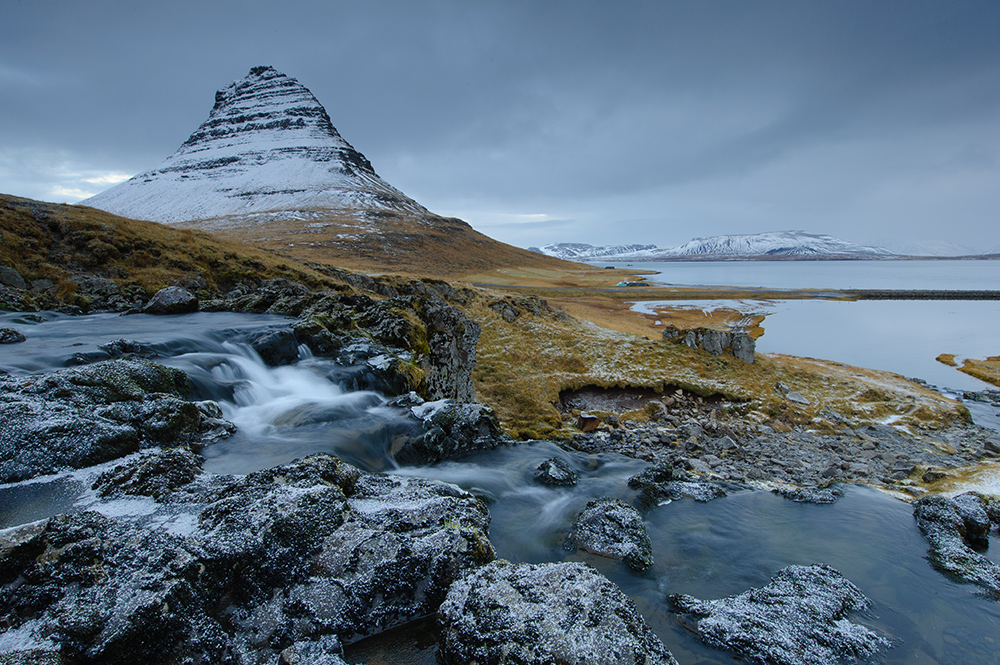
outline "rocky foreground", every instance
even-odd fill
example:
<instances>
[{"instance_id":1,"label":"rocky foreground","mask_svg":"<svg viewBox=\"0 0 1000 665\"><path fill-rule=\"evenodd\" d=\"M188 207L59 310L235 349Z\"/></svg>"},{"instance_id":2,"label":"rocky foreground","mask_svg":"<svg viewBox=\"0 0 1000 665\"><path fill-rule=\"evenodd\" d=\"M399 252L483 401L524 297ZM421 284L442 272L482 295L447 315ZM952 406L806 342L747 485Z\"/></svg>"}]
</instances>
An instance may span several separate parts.
<instances>
[{"instance_id":1,"label":"rocky foreground","mask_svg":"<svg viewBox=\"0 0 1000 665\"><path fill-rule=\"evenodd\" d=\"M494 560L487 507L474 495L447 483L367 473L324 454L241 477L204 473L199 449L233 432L215 403L187 401L186 376L156 363L137 341L120 340L79 361L81 366L30 377L0 376L0 482L22 481L71 467L88 474L95 509L0 531L0 663L343 663L343 645L429 615L438 616L440 659L446 663L674 663L673 657L625 595L594 568L581 563L529 565ZM969 425L913 437L885 425L827 435L802 429L779 433L741 422L738 411L678 391L657 401L643 423L611 420L569 442L584 452L620 452L653 463L629 483L640 492L636 507L604 498L591 503L578 517L567 546L643 571L652 563L641 510L668 498L707 500L756 487L782 488L792 500L836 501L838 482L861 482L922 493L940 472L997 455L996 435ZM461 298L446 285L415 282L375 298L349 292L316 292L278 279L254 289L235 290L223 298L201 300L179 287L128 307L149 313L204 309L285 313L298 317L289 331L267 332L252 343L268 364L292 363L298 343L361 370L353 381L395 397L389 404L410 412L413 428L392 454L403 463L432 463L478 449L510 444L490 410L475 403L471 374L480 329L447 297ZM847 618L868 605L860 591L831 568L815 566L782 570L768 586L713 602L675 596L671 610L708 644L750 660L796 664L863 658L889 646L889 639ZM916 503L917 522L930 543L932 561L945 573L996 594L997 568L978 551L1000 522L995 500L969 495L955 499L929 497ZM552 459L537 470L540 484L572 484L572 473Z\"/></svg>"}]
</instances>

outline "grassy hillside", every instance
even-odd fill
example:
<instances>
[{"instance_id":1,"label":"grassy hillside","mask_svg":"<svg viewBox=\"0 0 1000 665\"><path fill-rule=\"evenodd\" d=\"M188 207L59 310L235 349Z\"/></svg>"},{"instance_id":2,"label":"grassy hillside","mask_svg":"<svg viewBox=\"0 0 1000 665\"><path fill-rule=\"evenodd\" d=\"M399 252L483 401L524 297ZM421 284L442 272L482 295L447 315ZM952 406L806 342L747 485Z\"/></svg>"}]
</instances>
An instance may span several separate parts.
<instances>
[{"instance_id":1,"label":"grassy hillside","mask_svg":"<svg viewBox=\"0 0 1000 665\"><path fill-rule=\"evenodd\" d=\"M398 212L369 212L324 210L297 212L288 219L265 216L249 220L244 218L203 220L182 225L187 228L209 231L221 238L268 250L303 261L320 263L358 272L379 272L447 278L464 278L471 273L508 267L527 267L567 270L581 265L532 252L497 241L476 231L467 223L458 219Z\"/></svg>"},{"instance_id":2,"label":"grassy hillside","mask_svg":"<svg viewBox=\"0 0 1000 665\"><path fill-rule=\"evenodd\" d=\"M285 277L316 287L332 284L330 278L304 265L237 243L223 241L203 232L172 228L158 224L127 219L87 207L46 203L0 194L0 264L15 268L29 284L38 280L49 280L54 284L46 288L57 301L73 304L77 285L69 278L78 273L113 279L125 292L146 295L185 278L201 277L210 291L225 291L242 282Z\"/></svg>"}]
</instances>

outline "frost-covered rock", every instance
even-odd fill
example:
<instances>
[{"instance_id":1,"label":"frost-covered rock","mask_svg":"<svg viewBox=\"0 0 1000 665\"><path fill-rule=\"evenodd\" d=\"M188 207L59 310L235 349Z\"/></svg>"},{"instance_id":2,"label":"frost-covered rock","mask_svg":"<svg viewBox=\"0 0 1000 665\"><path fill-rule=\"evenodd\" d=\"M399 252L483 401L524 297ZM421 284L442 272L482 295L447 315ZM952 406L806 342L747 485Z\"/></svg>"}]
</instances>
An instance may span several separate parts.
<instances>
[{"instance_id":1,"label":"frost-covered rock","mask_svg":"<svg viewBox=\"0 0 1000 665\"><path fill-rule=\"evenodd\" d=\"M914 502L914 516L921 532L930 544L929 557L933 566L950 577L961 581L978 585L988 597L1000 600L1000 566L982 553L989 545L989 534L992 528L1000 526L1000 501L974 493L967 493L952 498L936 495L924 497Z\"/></svg>"},{"instance_id":2,"label":"frost-covered rock","mask_svg":"<svg viewBox=\"0 0 1000 665\"><path fill-rule=\"evenodd\" d=\"M568 541L573 546L596 555L622 561L632 569L640 571L647 569L653 564L652 546L641 515L636 509L617 499L603 498L590 501L576 519Z\"/></svg>"},{"instance_id":3,"label":"frost-covered rock","mask_svg":"<svg viewBox=\"0 0 1000 665\"><path fill-rule=\"evenodd\" d=\"M182 287L172 286L161 289L142 308L142 313L158 315L191 313L198 310L199 304L198 298Z\"/></svg>"},{"instance_id":4,"label":"frost-covered rock","mask_svg":"<svg viewBox=\"0 0 1000 665\"><path fill-rule=\"evenodd\" d=\"M799 503L828 504L833 504L844 495L844 492L839 486L833 485L822 487L782 488L773 489L772 492L792 501Z\"/></svg>"},{"instance_id":5,"label":"frost-covered rock","mask_svg":"<svg viewBox=\"0 0 1000 665\"><path fill-rule=\"evenodd\" d=\"M103 474L94 487L110 497L156 496L145 521L90 512L61 516L0 534L0 646L14 645L60 652L72 662L340 663L340 645L435 612L451 585L465 573L494 559L488 538L489 513L474 496L454 486L435 481L366 474L330 455L319 455L241 477L198 475L192 482L184 483L197 469L188 455L165 454L134 459ZM158 483L158 469L170 478Z\"/></svg>"},{"instance_id":6,"label":"frost-covered rock","mask_svg":"<svg viewBox=\"0 0 1000 665\"><path fill-rule=\"evenodd\" d=\"M585 663L592 665L677 665L670 652L646 624L629 599L620 589L587 564L575 563L530 565L497 561L474 571L454 584L439 611L439 661L445 665L463 665L474 662L484 665L541 665L551 663Z\"/></svg>"},{"instance_id":7,"label":"frost-covered rock","mask_svg":"<svg viewBox=\"0 0 1000 665\"><path fill-rule=\"evenodd\" d=\"M575 485L577 481L577 475L564 460L558 457L553 457L544 461L537 467L533 473L533 478L541 484L552 486L566 486Z\"/></svg>"},{"instance_id":8,"label":"frost-covered rock","mask_svg":"<svg viewBox=\"0 0 1000 665\"><path fill-rule=\"evenodd\" d=\"M669 463L661 463L632 476L628 482L629 486L640 491L639 503L645 507L651 507L666 502L689 498L701 502L706 502L752 488L738 483L719 481L704 481L680 466L675 466Z\"/></svg>"},{"instance_id":9,"label":"frost-covered rock","mask_svg":"<svg viewBox=\"0 0 1000 665\"><path fill-rule=\"evenodd\" d=\"M184 372L147 361L119 359L41 375L0 377L0 483L20 480L55 471L64 467L81 468L118 458L150 446L200 445L205 436L225 436L225 431L216 431L220 423L208 417L194 404L181 398L187 395L188 381Z\"/></svg>"},{"instance_id":10,"label":"frost-covered rock","mask_svg":"<svg viewBox=\"0 0 1000 665\"><path fill-rule=\"evenodd\" d=\"M0 344L10 344L23 342L27 339L21 332L15 329L7 327L0 327Z\"/></svg>"},{"instance_id":11,"label":"frost-covered rock","mask_svg":"<svg viewBox=\"0 0 1000 665\"><path fill-rule=\"evenodd\" d=\"M668 597L674 612L684 615L686 626L712 647L728 651L747 662L774 665L822 665L869 657L891 643L875 631L847 619L850 613L866 609L871 603L856 586L835 570L825 565L788 566L774 576L767 585L733 596L716 600L701 601L688 595L673 595Z\"/></svg>"},{"instance_id":12,"label":"frost-covered rock","mask_svg":"<svg viewBox=\"0 0 1000 665\"><path fill-rule=\"evenodd\" d=\"M418 422L417 433L401 442L401 448L392 451L395 459L402 464L425 464L458 457L466 453L478 450L489 449L512 442L504 433L493 410L481 404L460 404L448 399L423 403L409 409Z\"/></svg>"},{"instance_id":13,"label":"frost-covered rock","mask_svg":"<svg viewBox=\"0 0 1000 665\"><path fill-rule=\"evenodd\" d=\"M698 328L690 330L681 330L669 324L664 329L661 335L663 339L674 343L681 344L693 349L702 349L714 355L722 355L724 351L730 351L734 356L748 364L752 364L755 360L755 340L744 331L723 331L707 328Z\"/></svg>"}]
</instances>

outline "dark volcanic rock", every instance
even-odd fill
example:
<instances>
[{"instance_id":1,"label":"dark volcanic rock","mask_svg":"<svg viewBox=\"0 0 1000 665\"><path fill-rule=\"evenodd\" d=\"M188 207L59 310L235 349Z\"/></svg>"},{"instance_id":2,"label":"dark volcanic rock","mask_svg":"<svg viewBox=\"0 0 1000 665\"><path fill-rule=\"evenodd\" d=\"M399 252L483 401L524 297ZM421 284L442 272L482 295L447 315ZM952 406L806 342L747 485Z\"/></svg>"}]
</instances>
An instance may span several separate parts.
<instances>
[{"instance_id":1,"label":"dark volcanic rock","mask_svg":"<svg viewBox=\"0 0 1000 665\"><path fill-rule=\"evenodd\" d=\"M435 612L455 580L495 556L486 537L490 518L484 506L467 491L436 481L368 475L326 454L241 477L199 475L193 483L183 484L195 469L187 456L169 453L128 462L101 477L97 485L102 492L157 495L156 513L145 523L134 518L106 518L95 512L62 516L5 533L0 540L0 630L6 642L61 653L72 663L274 663L340 663L340 644L391 628ZM167 483L155 481L157 467L170 477Z\"/></svg>"},{"instance_id":2,"label":"dark volcanic rock","mask_svg":"<svg viewBox=\"0 0 1000 665\"><path fill-rule=\"evenodd\" d=\"M555 486L568 486L575 485L577 481L577 475L569 466L565 461L558 457L554 457L544 461L538 466L533 474L533 478L538 482L544 485Z\"/></svg>"},{"instance_id":3,"label":"dark volcanic rock","mask_svg":"<svg viewBox=\"0 0 1000 665\"><path fill-rule=\"evenodd\" d=\"M752 489L748 486L736 483L719 481L703 481L678 465L676 466L668 462L662 462L631 477L628 482L629 486L642 492L639 499L642 506L651 507L664 502L690 498L700 502L706 502L735 493Z\"/></svg>"},{"instance_id":4,"label":"dark volcanic rock","mask_svg":"<svg viewBox=\"0 0 1000 665\"><path fill-rule=\"evenodd\" d=\"M151 530L137 529L134 525L105 518L94 511L51 518L35 534L28 530L21 539L0 548L0 623L28 643L54 644L70 662L128 664L140 662L231 662L226 634L211 611L217 599L200 587L200 548L178 536Z\"/></svg>"},{"instance_id":5,"label":"dark volcanic rock","mask_svg":"<svg viewBox=\"0 0 1000 665\"><path fill-rule=\"evenodd\" d=\"M636 509L616 499L604 498L590 501L575 522L569 538L569 543L582 550L601 556L622 561L634 570L641 571L650 567L653 563L652 547L642 517Z\"/></svg>"},{"instance_id":6,"label":"dark volcanic rock","mask_svg":"<svg viewBox=\"0 0 1000 665\"><path fill-rule=\"evenodd\" d=\"M988 547L990 530L995 526L1000 526L1000 501L974 493L966 493L953 498L936 495L924 497L914 502L914 515L921 531L930 544L929 557L933 566L947 575L960 581L978 585L990 599L1000 600L1000 566L982 553Z\"/></svg>"},{"instance_id":7,"label":"dark volcanic rock","mask_svg":"<svg viewBox=\"0 0 1000 665\"><path fill-rule=\"evenodd\" d=\"M0 284L13 288L20 289L22 290L27 288L25 281L17 270L6 266L0 266Z\"/></svg>"},{"instance_id":8,"label":"dark volcanic rock","mask_svg":"<svg viewBox=\"0 0 1000 665\"><path fill-rule=\"evenodd\" d=\"M188 379L183 372L147 361L111 360L42 375L24 377L0 376L0 482L10 482L53 472L63 467L80 468L111 460L153 445L196 445L219 423L205 415L197 405L182 399L188 392Z\"/></svg>"},{"instance_id":9,"label":"dark volcanic rock","mask_svg":"<svg viewBox=\"0 0 1000 665\"><path fill-rule=\"evenodd\" d=\"M201 457L185 449L172 449L147 455L118 466L102 474L93 484L93 489L102 497L108 497L125 495L146 496L159 500L164 500L179 488L192 482L201 473L202 461Z\"/></svg>"},{"instance_id":10,"label":"dark volcanic rock","mask_svg":"<svg viewBox=\"0 0 1000 665\"><path fill-rule=\"evenodd\" d=\"M791 489L783 488L773 489L772 492L792 501L800 503L829 504L833 504L845 494L840 487L834 486L828 486L826 487L808 487Z\"/></svg>"},{"instance_id":11,"label":"dark volcanic rock","mask_svg":"<svg viewBox=\"0 0 1000 665\"><path fill-rule=\"evenodd\" d=\"M182 314L198 311L199 303L198 298L182 287L172 286L159 290L142 309L142 313L159 315L166 314Z\"/></svg>"},{"instance_id":12,"label":"dark volcanic rock","mask_svg":"<svg viewBox=\"0 0 1000 665\"><path fill-rule=\"evenodd\" d=\"M476 450L490 449L511 442L502 429L492 409L481 404L460 404L449 399L412 406L410 410L419 423L418 433L402 442L402 448L392 450L394 458L401 464L426 464L457 457Z\"/></svg>"},{"instance_id":13,"label":"dark volcanic rock","mask_svg":"<svg viewBox=\"0 0 1000 665\"><path fill-rule=\"evenodd\" d=\"M4 327L0 327L0 344L9 344L23 342L27 339L22 333L15 329Z\"/></svg>"},{"instance_id":14,"label":"dark volcanic rock","mask_svg":"<svg viewBox=\"0 0 1000 665\"><path fill-rule=\"evenodd\" d=\"M440 627L439 660L444 665L463 665L474 662L483 665L542 665L552 663L586 663L590 665L677 665L670 652L646 624L631 602L620 589L587 564L575 563L529 565L497 561L473 572L454 584L438 613Z\"/></svg>"},{"instance_id":15,"label":"dark volcanic rock","mask_svg":"<svg viewBox=\"0 0 1000 665\"><path fill-rule=\"evenodd\" d=\"M775 665L827 665L845 660L866 658L891 644L887 639L870 629L847 619L848 613L866 609L871 603L857 587L835 570L825 565L788 566L774 576L767 585L733 596L716 600L702 601L687 595L673 595L669 597L674 612L684 615L685 625L711 647L729 651L748 662Z\"/></svg>"},{"instance_id":16,"label":"dark volcanic rock","mask_svg":"<svg viewBox=\"0 0 1000 665\"><path fill-rule=\"evenodd\" d=\"M287 329L269 329L255 332L248 337L247 342L260 356L264 363L272 367L291 364L298 360L298 343L295 333Z\"/></svg>"},{"instance_id":17,"label":"dark volcanic rock","mask_svg":"<svg viewBox=\"0 0 1000 665\"><path fill-rule=\"evenodd\" d=\"M475 402L472 373L475 366L476 348L481 333L479 324L469 318L460 310L442 301L430 301L423 309L421 318L426 324L429 353L426 361L427 375L427 394L429 399L451 398L461 403Z\"/></svg>"}]
</instances>

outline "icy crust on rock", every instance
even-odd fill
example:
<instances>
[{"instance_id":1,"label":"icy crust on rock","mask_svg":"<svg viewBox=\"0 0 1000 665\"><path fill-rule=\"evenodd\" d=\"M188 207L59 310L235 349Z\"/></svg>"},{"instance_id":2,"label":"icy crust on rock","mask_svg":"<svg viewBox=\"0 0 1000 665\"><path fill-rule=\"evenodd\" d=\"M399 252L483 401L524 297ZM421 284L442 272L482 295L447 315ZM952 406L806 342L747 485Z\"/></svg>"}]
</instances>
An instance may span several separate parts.
<instances>
[{"instance_id":1,"label":"icy crust on rock","mask_svg":"<svg viewBox=\"0 0 1000 665\"><path fill-rule=\"evenodd\" d=\"M956 580L977 585L983 590L983 595L994 600L1000 600L1000 566L983 553L988 548L990 533L995 528L1000 528L1000 499L975 493L966 493L952 498L936 495L924 497L914 502L914 516L920 530L930 545L928 557L935 568Z\"/></svg>"},{"instance_id":2,"label":"icy crust on rock","mask_svg":"<svg viewBox=\"0 0 1000 665\"><path fill-rule=\"evenodd\" d=\"M146 514L94 510L62 516L0 532L0 644L22 660L38 649L79 662L122 663L151 662L269 663L280 662L337 663L341 644L432 614L442 603L451 584L474 567L491 561L495 555L487 537L489 513L477 498L455 486L436 481L369 475L329 455L319 455L241 477L200 474L191 482L193 456L168 452L134 457L100 475L93 488L101 495L144 501ZM156 470L174 469L169 488L156 480Z\"/></svg>"},{"instance_id":3,"label":"icy crust on rock","mask_svg":"<svg viewBox=\"0 0 1000 665\"><path fill-rule=\"evenodd\" d=\"M822 564L809 566L788 566L775 575L767 585L727 598L703 601L688 595L671 595L669 600L675 612L685 615L688 627L710 646L731 652L748 663L766 663L770 665L824 665L869 657L879 650L890 646L890 642L873 630L848 619L848 613L867 609L871 603L857 587L836 570Z\"/></svg>"},{"instance_id":4,"label":"icy crust on rock","mask_svg":"<svg viewBox=\"0 0 1000 665\"><path fill-rule=\"evenodd\" d=\"M198 445L231 433L231 424L208 416L197 405L184 399L189 388L185 373L149 361L117 359L45 374L24 377L0 376L0 482L12 482L54 472L64 468L81 468L108 461L151 446Z\"/></svg>"},{"instance_id":5,"label":"icy crust on rock","mask_svg":"<svg viewBox=\"0 0 1000 665\"><path fill-rule=\"evenodd\" d=\"M591 665L676 665L676 661L666 647L647 625L630 600L620 589L590 566L582 563L518 564L500 560L476 570L453 585L439 611L439 661L445 665L463 665L474 662L484 665L538 665L553 663L587 663Z\"/></svg>"},{"instance_id":6,"label":"icy crust on rock","mask_svg":"<svg viewBox=\"0 0 1000 665\"><path fill-rule=\"evenodd\" d=\"M653 565L652 546L641 515L635 508L619 500L611 498L601 498L589 502L575 522L567 544L596 555L622 561L633 570L642 571Z\"/></svg>"},{"instance_id":7,"label":"icy crust on rock","mask_svg":"<svg viewBox=\"0 0 1000 665\"><path fill-rule=\"evenodd\" d=\"M427 214L427 210L381 179L366 158L342 138L331 122L327 112L310 91L295 80L269 67L254 67L246 77L217 92L215 104L207 120L163 163L81 203L127 217L169 224L235 216L257 217L261 212L323 210L389 210Z\"/></svg>"}]
</instances>

